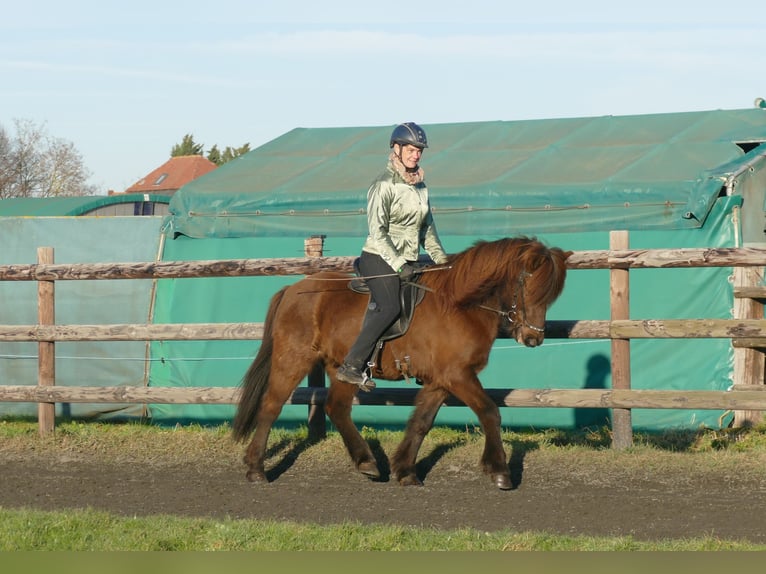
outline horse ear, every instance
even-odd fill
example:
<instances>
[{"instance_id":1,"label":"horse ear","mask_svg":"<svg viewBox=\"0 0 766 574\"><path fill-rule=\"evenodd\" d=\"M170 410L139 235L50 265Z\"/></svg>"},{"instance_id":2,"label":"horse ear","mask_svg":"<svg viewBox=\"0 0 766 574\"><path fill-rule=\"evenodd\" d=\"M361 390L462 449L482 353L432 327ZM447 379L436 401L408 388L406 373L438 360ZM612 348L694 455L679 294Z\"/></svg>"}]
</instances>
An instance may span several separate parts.
<instances>
[{"instance_id":1,"label":"horse ear","mask_svg":"<svg viewBox=\"0 0 766 574\"><path fill-rule=\"evenodd\" d=\"M572 254L573 256L574 251L569 250L564 252L564 260L567 260Z\"/></svg>"}]
</instances>

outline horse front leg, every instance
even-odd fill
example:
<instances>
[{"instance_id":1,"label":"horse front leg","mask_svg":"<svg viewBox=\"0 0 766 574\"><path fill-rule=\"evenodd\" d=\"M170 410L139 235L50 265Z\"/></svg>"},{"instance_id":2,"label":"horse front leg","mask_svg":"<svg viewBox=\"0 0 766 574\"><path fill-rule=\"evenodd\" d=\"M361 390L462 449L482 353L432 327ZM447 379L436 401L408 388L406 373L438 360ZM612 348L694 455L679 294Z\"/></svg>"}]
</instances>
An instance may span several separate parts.
<instances>
[{"instance_id":1,"label":"horse front leg","mask_svg":"<svg viewBox=\"0 0 766 574\"><path fill-rule=\"evenodd\" d=\"M427 383L417 394L415 402L415 408L408 422L403 440L399 445L392 459L391 465L394 478L403 486L422 486L422 482L417 475L416 468L417 456L423 441L425 437L432 427L436 416L441 406L449 394L445 389Z\"/></svg>"},{"instance_id":2,"label":"horse front leg","mask_svg":"<svg viewBox=\"0 0 766 574\"><path fill-rule=\"evenodd\" d=\"M480 463L484 472L490 475L495 486L502 490L510 490L512 486L509 468L501 436L501 419L498 406L492 401L482 387L477 377L472 374L451 387L452 394L470 408L477 416L485 436L485 444Z\"/></svg>"},{"instance_id":3,"label":"horse front leg","mask_svg":"<svg viewBox=\"0 0 766 574\"><path fill-rule=\"evenodd\" d=\"M380 472L375 458L368 444L360 434L351 417L351 411L353 400L358 388L352 385L335 381L333 371L331 384L325 404L325 411L342 438L353 463L358 472L372 479L380 479Z\"/></svg>"}]
</instances>

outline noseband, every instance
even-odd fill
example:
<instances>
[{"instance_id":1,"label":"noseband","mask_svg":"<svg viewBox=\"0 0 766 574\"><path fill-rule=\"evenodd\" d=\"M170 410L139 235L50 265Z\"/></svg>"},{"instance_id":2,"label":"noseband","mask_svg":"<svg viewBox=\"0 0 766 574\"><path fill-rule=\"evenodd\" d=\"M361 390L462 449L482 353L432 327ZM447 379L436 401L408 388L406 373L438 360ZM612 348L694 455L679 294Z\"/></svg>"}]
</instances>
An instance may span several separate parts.
<instances>
[{"instance_id":1,"label":"noseband","mask_svg":"<svg viewBox=\"0 0 766 574\"><path fill-rule=\"evenodd\" d=\"M509 324L518 323L518 316L521 315L521 322L524 327L539 333L544 333L545 328L531 324L526 319L525 299L524 295L525 289L525 278L532 275L526 271L522 271L519 275L517 288L514 292L513 300L510 308L506 311L483 305L478 306L484 309L493 312L508 320ZM517 299L521 300L520 310L517 304Z\"/></svg>"}]
</instances>

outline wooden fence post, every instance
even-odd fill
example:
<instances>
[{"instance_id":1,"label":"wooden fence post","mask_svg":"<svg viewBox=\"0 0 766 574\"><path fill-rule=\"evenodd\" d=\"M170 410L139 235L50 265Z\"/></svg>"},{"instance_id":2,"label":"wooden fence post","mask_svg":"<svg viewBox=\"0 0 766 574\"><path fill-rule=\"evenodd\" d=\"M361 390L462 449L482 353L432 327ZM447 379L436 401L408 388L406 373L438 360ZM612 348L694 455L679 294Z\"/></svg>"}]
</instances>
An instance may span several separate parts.
<instances>
[{"instance_id":1,"label":"wooden fence post","mask_svg":"<svg viewBox=\"0 0 766 574\"><path fill-rule=\"evenodd\" d=\"M326 437L326 419L323 405L318 405L310 404L308 407L308 419L307 423L308 427L309 440L318 440ZM304 253L306 257L317 258L323 256L323 246L325 235L314 235L304 240ZM308 387L313 388L325 388L326 384L324 368L320 365L316 365L308 375Z\"/></svg>"},{"instance_id":2,"label":"wooden fence post","mask_svg":"<svg viewBox=\"0 0 766 574\"><path fill-rule=\"evenodd\" d=\"M55 386L55 341L39 341L38 346L38 385L43 386ZM38 280L38 324L43 325L53 325L55 321L55 280ZM53 432L55 428L55 403L38 403L38 422L39 434L43 436ZM37 249L37 258L38 264L49 264L54 262L54 252L52 247L42 247Z\"/></svg>"},{"instance_id":3,"label":"wooden fence post","mask_svg":"<svg viewBox=\"0 0 766 574\"><path fill-rule=\"evenodd\" d=\"M629 319L630 312L629 301L629 269L610 269L610 308L612 321L625 319ZM631 385L630 370L630 339L611 339L611 362L612 384L613 389L630 389ZM632 414L630 409L616 408L612 410L613 449L622 449L632 446L633 441L632 428ZM611 231L610 236L610 250L627 250L629 245L629 236L627 231Z\"/></svg>"},{"instance_id":4,"label":"wooden fence post","mask_svg":"<svg viewBox=\"0 0 766 574\"><path fill-rule=\"evenodd\" d=\"M733 271L734 285L734 317L738 319L748 319L764 320L764 312L763 297L766 293L762 289L762 268L742 267L735 267ZM734 348L734 384L756 387L764 385L766 369L766 361L764 353L766 352L766 341L762 341L759 347L750 347ZM759 411L738 411L734 413L733 427L737 428L755 426L763 421L764 413ZM743 296L737 292L749 290L756 292L749 296Z\"/></svg>"}]
</instances>

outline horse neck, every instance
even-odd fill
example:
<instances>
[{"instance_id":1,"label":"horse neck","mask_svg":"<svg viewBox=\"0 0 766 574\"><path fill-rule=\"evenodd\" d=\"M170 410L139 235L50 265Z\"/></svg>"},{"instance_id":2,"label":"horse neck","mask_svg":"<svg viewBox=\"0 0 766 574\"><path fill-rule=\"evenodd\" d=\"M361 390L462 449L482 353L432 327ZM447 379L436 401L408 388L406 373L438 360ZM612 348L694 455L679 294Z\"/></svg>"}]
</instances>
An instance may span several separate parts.
<instances>
[{"instance_id":1,"label":"horse neck","mask_svg":"<svg viewBox=\"0 0 766 574\"><path fill-rule=\"evenodd\" d=\"M493 265L474 258L459 257L453 263L450 271L441 276L434 274L432 288L443 293L446 300L458 307L464 307L484 305L501 305L505 299L512 297L511 290L515 288L516 279L519 273L510 268L508 264L501 262ZM510 281L509 285L509 273L511 273Z\"/></svg>"}]
</instances>

